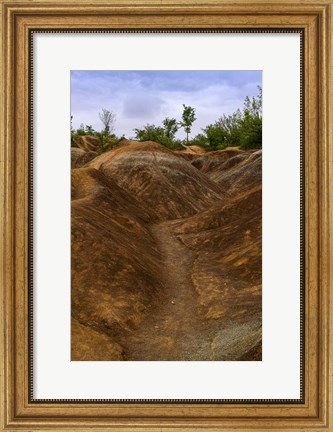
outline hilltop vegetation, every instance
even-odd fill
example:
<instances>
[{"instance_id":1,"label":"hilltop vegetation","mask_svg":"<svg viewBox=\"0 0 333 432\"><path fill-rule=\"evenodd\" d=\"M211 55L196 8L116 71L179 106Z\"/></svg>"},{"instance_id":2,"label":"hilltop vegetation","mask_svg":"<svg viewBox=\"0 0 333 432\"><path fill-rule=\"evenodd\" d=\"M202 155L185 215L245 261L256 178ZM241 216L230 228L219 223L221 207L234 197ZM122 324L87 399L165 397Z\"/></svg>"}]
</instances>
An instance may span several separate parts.
<instances>
[{"instance_id":1,"label":"hilltop vegetation","mask_svg":"<svg viewBox=\"0 0 333 432\"><path fill-rule=\"evenodd\" d=\"M134 129L134 138L139 141L153 141L173 150L180 150L186 146L199 146L203 148L208 152L218 150L222 150L228 147L238 147L243 150L256 149L262 149L262 89L258 86L258 95L252 98L246 97L242 109L238 109L231 115L222 115L213 123L202 128L202 132L190 139L193 124L196 120L196 109L190 106L183 105L183 111L181 119L171 118L167 117L163 120L161 125L148 124ZM86 125L82 124L79 128L75 130L71 127L71 141L73 147L81 147L78 143L81 136L90 136L96 145L95 152L102 153L118 146L125 136L116 136L114 132L116 120L116 114L111 111L104 109L98 114L104 128L100 131L95 131L91 125ZM181 128L186 135L186 139L183 140L176 138L176 134Z\"/></svg>"}]
</instances>

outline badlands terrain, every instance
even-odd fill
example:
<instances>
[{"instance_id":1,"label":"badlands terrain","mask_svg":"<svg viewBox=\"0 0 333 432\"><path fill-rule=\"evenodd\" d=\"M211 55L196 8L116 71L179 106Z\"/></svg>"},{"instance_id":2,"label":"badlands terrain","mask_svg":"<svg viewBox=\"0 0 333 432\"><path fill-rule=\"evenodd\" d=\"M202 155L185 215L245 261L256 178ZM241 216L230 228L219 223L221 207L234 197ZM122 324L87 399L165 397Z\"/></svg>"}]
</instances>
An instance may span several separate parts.
<instances>
[{"instance_id":1,"label":"badlands terrain","mask_svg":"<svg viewBox=\"0 0 333 432\"><path fill-rule=\"evenodd\" d=\"M157 143L123 140L118 147L100 155L96 151L95 145L82 137L82 144L72 150L72 329L71 350L72 360L261 360L262 242L262 151L243 151L235 147L207 153L200 147L189 147L181 151L173 151Z\"/></svg>"}]
</instances>

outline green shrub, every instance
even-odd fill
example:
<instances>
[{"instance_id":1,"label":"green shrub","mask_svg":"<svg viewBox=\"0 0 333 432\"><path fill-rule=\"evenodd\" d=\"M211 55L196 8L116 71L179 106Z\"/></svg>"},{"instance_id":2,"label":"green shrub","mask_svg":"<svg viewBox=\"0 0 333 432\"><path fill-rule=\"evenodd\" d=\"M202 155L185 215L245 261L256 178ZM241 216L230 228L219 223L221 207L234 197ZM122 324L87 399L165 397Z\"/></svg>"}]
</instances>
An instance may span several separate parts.
<instances>
[{"instance_id":1,"label":"green shrub","mask_svg":"<svg viewBox=\"0 0 333 432\"><path fill-rule=\"evenodd\" d=\"M75 134L80 136L85 135L86 135L85 128L84 124L82 122L80 126L75 132Z\"/></svg>"},{"instance_id":2,"label":"green shrub","mask_svg":"<svg viewBox=\"0 0 333 432\"><path fill-rule=\"evenodd\" d=\"M209 141L206 135L204 134L198 134L190 141L190 145L194 145L203 147L206 149L208 149L209 145Z\"/></svg>"},{"instance_id":3,"label":"green shrub","mask_svg":"<svg viewBox=\"0 0 333 432\"><path fill-rule=\"evenodd\" d=\"M86 125L84 129L85 130L85 134L88 135L92 135L92 136L96 134L96 132L91 125Z\"/></svg>"},{"instance_id":4,"label":"green shrub","mask_svg":"<svg viewBox=\"0 0 333 432\"><path fill-rule=\"evenodd\" d=\"M103 153L109 150L118 145L120 141L125 137L122 136L121 138L117 138L115 134L113 134L109 135L106 131L101 131L103 132L96 132L95 135L99 139L100 145L100 153Z\"/></svg>"},{"instance_id":5,"label":"green shrub","mask_svg":"<svg viewBox=\"0 0 333 432\"><path fill-rule=\"evenodd\" d=\"M258 87L259 92L258 96L251 99L247 96L244 102L244 106L242 111L238 110L231 115L224 115L218 119L215 123L209 125L203 129L203 134L199 134L191 143L197 141L197 145L201 145L200 142L205 144L208 151L224 149L224 148L237 146L243 149L258 149L262 148L262 88Z\"/></svg>"},{"instance_id":6,"label":"green shrub","mask_svg":"<svg viewBox=\"0 0 333 432\"><path fill-rule=\"evenodd\" d=\"M161 144L170 149L174 150L182 147L181 141L173 139L169 136L167 136L166 131L163 127L155 126L156 125L147 124L141 129L134 129L135 134L135 138L140 141L152 141L157 142Z\"/></svg>"}]
</instances>

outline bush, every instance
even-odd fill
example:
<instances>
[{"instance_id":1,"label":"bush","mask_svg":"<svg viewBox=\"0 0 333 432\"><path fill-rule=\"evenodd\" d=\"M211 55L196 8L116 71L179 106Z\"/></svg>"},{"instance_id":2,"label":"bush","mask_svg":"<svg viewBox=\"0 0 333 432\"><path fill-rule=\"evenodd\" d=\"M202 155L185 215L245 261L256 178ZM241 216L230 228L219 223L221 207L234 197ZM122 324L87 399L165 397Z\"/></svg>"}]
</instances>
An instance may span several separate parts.
<instances>
[{"instance_id":1,"label":"bush","mask_svg":"<svg viewBox=\"0 0 333 432\"><path fill-rule=\"evenodd\" d=\"M91 125L86 125L84 129L85 130L85 134L88 135L92 135L92 136L96 134L96 132L92 127Z\"/></svg>"},{"instance_id":2,"label":"bush","mask_svg":"<svg viewBox=\"0 0 333 432\"><path fill-rule=\"evenodd\" d=\"M245 150L248 149L262 149L262 122L261 118L253 118L251 119L244 119L241 129L240 142L240 147Z\"/></svg>"},{"instance_id":3,"label":"bush","mask_svg":"<svg viewBox=\"0 0 333 432\"><path fill-rule=\"evenodd\" d=\"M159 143L164 146L173 150L177 149L182 147L182 141L173 139L171 137L166 135L166 132L164 128L149 124L147 124L141 129L134 129L135 134L135 138L141 141L154 141Z\"/></svg>"},{"instance_id":4,"label":"bush","mask_svg":"<svg viewBox=\"0 0 333 432\"><path fill-rule=\"evenodd\" d=\"M244 109L242 118L240 124L240 147L243 149L255 149L262 148L262 103L261 88L258 98L253 98L252 101L247 97L244 104Z\"/></svg>"},{"instance_id":5,"label":"bush","mask_svg":"<svg viewBox=\"0 0 333 432\"><path fill-rule=\"evenodd\" d=\"M195 109L189 106L183 105L184 109L183 114L182 121L178 122L175 118L165 118L163 121L163 126L156 126L152 124L147 124L141 129L134 129L136 139L140 141L154 141L159 143L170 149L175 150L181 149L189 144L204 147L207 151L211 151L223 149L227 147L239 147L243 149L257 149L262 148L262 88L258 87L259 92L257 97L249 98L245 98L243 110L238 110L231 115L224 115L216 121L202 129L203 132L199 134L190 141L188 141L188 135L195 120ZM76 147L75 140L76 136L90 135L98 138L100 145L100 153L105 152L118 145L124 137L117 138L114 134L110 135L111 126L115 120L115 114L110 111L103 109L100 117L105 127L103 131L97 132L89 125L81 124L79 128L75 131L72 126L72 122L73 116L71 116L71 145ZM180 127L183 127L187 135L186 142L175 138L175 136Z\"/></svg>"},{"instance_id":6,"label":"bush","mask_svg":"<svg viewBox=\"0 0 333 432\"><path fill-rule=\"evenodd\" d=\"M191 143L199 145L205 144L208 151L223 149L227 147L233 147L238 146L243 149L258 149L262 148L262 92L260 86L258 96L251 99L247 97L244 102L244 106L243 111L238 110L233 114L228 116L224 115L218 119L215 123L209 125L203 129L203 134L199 134Z\"/></svg>"},{"instance_id":7,"label":"bush","mask_svg":"<svg viewBox=\"0 0 333 432\"><path fill-rule=\"evenodd\" d=\"M209 141L206 135L202 134L198 134L190 141L190 145L194 145L203 147L207 149L208 149L209 145Z\"/></svg>"},{"instance_id":8,"label":"bush","mask_svg":"<svg viewBox=\"0 0 333 432\"><path fill-rule=\"evenodd\" d=\"M100 153L103 153L109 150L118 145L120 141L125 137L122 136L121 138L117 138L115 134L113 134L109 135L106 131L101 131L103 132L96 132L95 135L99 139L100 145Z\"/></svg>"},{"instance_id":9,"label":"bush","mask_svg":"<svg viewBox=\"0 0 333 432\"><path fill-rule=\"evenodd\" d=\"M225 133L224 129L216 125L216 122L214 125L210 125L205 128L204 131L206 134L208 142L209 149L212 150L216 150L225 148L227 145L226 133Z\"/></svg>"},{"instance_id":10,"label":"bush","mask_svg":"<svg viewBox=\"0 0 333 432\"><path fill-rule=\"evenodd\" d=\"M81 136L86 135L85 127L83 123L82 123L78 129L73 133L76 135L77 135Z\"/></svg>"}]
</instances>

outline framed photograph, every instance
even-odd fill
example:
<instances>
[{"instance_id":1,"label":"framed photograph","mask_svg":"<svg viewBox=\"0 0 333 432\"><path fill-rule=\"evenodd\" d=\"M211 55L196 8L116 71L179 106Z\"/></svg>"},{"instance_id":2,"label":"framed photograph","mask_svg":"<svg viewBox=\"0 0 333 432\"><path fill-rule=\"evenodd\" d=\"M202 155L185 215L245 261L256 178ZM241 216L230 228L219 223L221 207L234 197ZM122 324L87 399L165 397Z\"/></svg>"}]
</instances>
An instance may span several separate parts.
<instances>
[{"instance_id":1,"label":"framed photograph","mask_svg":"<svg viewBox=\"0 0 333 432\"><path fill-rule=\"evenodd\" d=\"M313 2L173 1L104 2L99 0L1 1L2 31L1 187L4 198L1 213L3 256L1 391L1 430L44 431L120 430L125 431L217 430L332 431L332 287L331 270L332 80L332 1Z\"/></svg>"}]
</instances>

